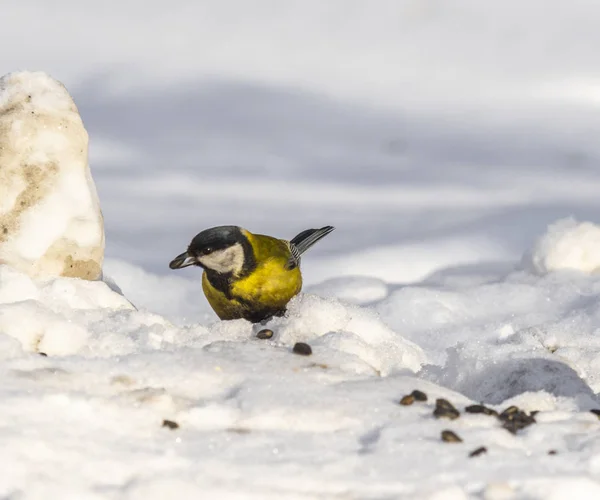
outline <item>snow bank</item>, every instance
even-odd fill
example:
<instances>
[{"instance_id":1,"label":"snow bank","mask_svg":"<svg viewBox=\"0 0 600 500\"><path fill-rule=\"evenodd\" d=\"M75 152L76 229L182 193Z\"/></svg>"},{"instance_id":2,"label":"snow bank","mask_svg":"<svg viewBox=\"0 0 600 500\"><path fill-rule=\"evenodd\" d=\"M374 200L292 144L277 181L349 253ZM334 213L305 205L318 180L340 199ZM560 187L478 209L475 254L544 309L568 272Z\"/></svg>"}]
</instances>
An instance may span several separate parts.
<instances>
[{"instance_id":1,"label":"snow bank","mask_svg":"<svg viewBox=\"0 0 600 500\"><path fill-rule=\"evenodd\" d=\"M600 390L600 341L600 275L552 273L540 276L518 270L489 278L490 269L465 270L469 279L403 287L361 277L325 282L294 298L285 317L273 319L268 326L275 333L270 341L256 338L257 328L244 320L221 322L208 310L196 277L155 276L125 262L107 260L107 282L62 278L36 280L8 266L0 266L0 345L2 386L0 390L0 461L10 467L0 482L1 493L34 500L53 493L80 498L162 498L171 489L185 499L207 491L226 498L507 498L540 498L569 484L581 494L596 495L600 422L589 410L600 406L595 394ZM512 404L537 413L536 423L512 435L496 417L466 413L465 407L482 401L498 412ZM439 397L452 402L461 415L455 420L434 418L433 409ZM417 389L427 394L427 401L399 405L399 399ZM295 342L309 342L313 354L305 356L292 353ZM463 441L449 445L440 438L442 430L453 430ZM469 454L483 445L487 450L475 459ZM326 294L345 295L348 302ZM64 475L63 470L77 470L78 474ZM148 311L159 306L161 315Z\"/></svg>"},{"instance_id":2,"label":"snow bank","mask_svg":"<svg viewBox=\"0 0 600 500\"><path fill-rule=\"evenodd\" d=\"M384 324L374 311L354 306L335 300L308 294L302 294L292 300L288 307L288 316L283 319L275 319L271 323L278 334L276 339L290 346L298 342L308 342L327 351L323 356L335 358L336 353L346 353L363 362L378 374L385 375L404 370L418 371L427 358L421 348L407 340Z\"/></svg>"},{"instance_id":3,"label":"snow bank","mask_svg":"<svg viewBox=\"0 0 600 500\"><path fill-rule=\"evenodd\" d=\"M600 226L590 222L578 222L573 218L566 218L555 222L548 227L548 231L538 240L530 251L524 255L523 263L526 267L538 273L546 273L561 270L573 270L588 273L597 273L600 269Z\"/></svg>"},{"instance_id":4,"label":"snow bank","mask_svg":"<svg viewBox=\"0 0 600 500\"><path fill-rule=\"evenodd\" d=\"M116 352L123 343L125 330L144 323L134 323L131 314L136 315L135 308L121 295L114 292L102 281L93 282L77 279L59 278L35 282L27 275L5 265L0 265L0 334L19 340L24 351L41 352L50 355L66 355L86 351L94 353L94 337L106 333L110 338L113 334L110 330L118 325L120 332L116 343L111 352ZM96 344L101 340L96 337Z\"/></svg>"},{"instance_id":5,"label":"snow bank","mask_svg":"<svg viewBox=\"0 0 600 500\"><path fill-rule=\"evenodd\" d=\"M101 276L104 247L103 220L95 187L88 164L88 136L74 102L64 86L44 73L17 72L6 75L0 79L0 254L0 260L35 277L66 276L94 280Z\"/></svg>"}]
</instances>

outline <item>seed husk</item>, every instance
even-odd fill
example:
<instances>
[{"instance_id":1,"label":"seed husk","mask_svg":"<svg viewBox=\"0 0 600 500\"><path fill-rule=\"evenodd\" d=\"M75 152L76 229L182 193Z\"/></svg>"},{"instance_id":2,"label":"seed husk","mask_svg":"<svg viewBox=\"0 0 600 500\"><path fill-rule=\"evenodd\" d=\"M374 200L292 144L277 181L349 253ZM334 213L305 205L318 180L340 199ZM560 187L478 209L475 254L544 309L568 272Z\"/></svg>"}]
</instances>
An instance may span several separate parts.
<instances>
[{"instance_id":1,"label":"seed husk","mask_svg":"<svg viewBox=\"0 0 600 500\"><path fill-rule=\"evenodd\" d=\"M549 450L548 453L548 455L556 455L557 453L557 451L555 450Z\"/></svg>"},{"instance_id":2,"label":"seed husk","mask_svg":"<svg viewBox=\"0 0 600 500\"><path fill-rule=\"evenodd\" d=\"M434 410L433 415L437 418L447 418L452 420L458 418L460 415L459 411L448 401L444 399L440 398L436 400L436 406Z\"/></svg>"},{"instance_id":3,"label":"seed husk","mask_svg":"<svg viewBox=\"0 0 600 500\"><path fill-rule=\"evenodd\" d=\"M483 454L487 453L487 448L483 446L476 449L469 453L469 457L476 457Z\"/></svg>"},{"instance_id":4,"label":"seed husk","mask_svg":"<svg viewBox=\"0 0 600 500\"><path fill-rule=\"evenodd\" d=\"M256 334L256 338L265 340L266 339L270 339L273 337L274 333L272 330L268 329L262 329Z\"/></svg>"},{"instance_id":5,"label":"seed husk","mask_svg":"<svg viewBox=\"0 0 600 500\"><path fill-rule=\"evenodd\" d=\"M411 405L414 403L415 399L413 395L411 393L410 395L406 395L402 397L399 403L402 405L406 406Z\"/></svg>"},{"instance_id":6,"label":"seed husk","mask_svg":"<svg viewBox=\"0 0 600 500\"><path fill-rule=\"evenodd\" d=\"M49 356L46 354L48 353L43 352L39 352L39 355L45 357Z\"/></svg>"},{"instance_id":7,"label":"seed husk","mask_svg":"<svg viewBox=\"0 0 600 500\"><path fill-rule=\"evenodd\" d=\"M162 423L162 427L166 427L172 430L179 428L179 424L177 422L170 420L165 419Z\"/></svg>"},{"instance_id":8,"label":"seed husk","mask_svg":"<svg viewBox=\"0 0 600 500\"><path fill-rule=\"evenodd\" d=\"M301 342L299 342L294 345L293 350L294 353L299 355L308 356L312 354L312 348L308 344Z\"/></svg>"},{"instance_id":9,"label":"seed husk","mask_svg":"<svg viewBox=\"0 0 600 500\"><path fill-rule=\"evenodd\" d=\"M441 432L441 437L442 441L452 443L458 442L462 442L462 440L457 434L450 430L445 430Z\"/></svg>"},{"instance_id":10,"label":"seed husk","mask_svg":"<svg viewBox=\"0 0 600 500\"><path fill-rule=\"evenodd\" d=\"M514 434L532 424L536 423L535 419L532 415L527 413L515 406L510 406L503 411L498 417L503 423L503 427L510 432Z\"/></svg>"},{"instance_id":11,"label":"seed husk","mask_svg":"<svg viewBox=\"0 0 600 500\"><path fill-rule=\"evenodd\" d=\"M518 407L513 405L507 408L500 414L500 418L503 419L508 419L512 418L512 416L516 415L520 411Z\"/></svg>"},{"instance_id":12,"label":"seed husk","mask_svg":"<svg viewBox=\"0 0 600 500\"><path fill-rule=\"evenodd\" d=\"M482 414L490 416L498 416L498 412L494 410L483 405L475 404L477 405L472 405L465 407L465 412L473 414Z\"/></svg>"}]
</instances>

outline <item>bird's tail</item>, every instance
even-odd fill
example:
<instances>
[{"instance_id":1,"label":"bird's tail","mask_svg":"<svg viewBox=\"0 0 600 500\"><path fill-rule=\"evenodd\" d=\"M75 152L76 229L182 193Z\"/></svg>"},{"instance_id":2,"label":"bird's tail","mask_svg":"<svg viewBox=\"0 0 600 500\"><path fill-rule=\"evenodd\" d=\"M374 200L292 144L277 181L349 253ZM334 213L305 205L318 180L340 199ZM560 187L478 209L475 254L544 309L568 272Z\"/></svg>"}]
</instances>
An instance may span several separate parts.
<instances>
[{"instance_id":1,"label":"bird's tail","mask_svg":"<svg viewBox=\"0 0 600 500\"><path fill-rule=\"evenodd\" d=\"M290 245L296 258L298 258L312 246L317 242L335 229L333 226L326 226L319 229L308 229L298 234L290 241Z\"/></svg>"}]
</instances>

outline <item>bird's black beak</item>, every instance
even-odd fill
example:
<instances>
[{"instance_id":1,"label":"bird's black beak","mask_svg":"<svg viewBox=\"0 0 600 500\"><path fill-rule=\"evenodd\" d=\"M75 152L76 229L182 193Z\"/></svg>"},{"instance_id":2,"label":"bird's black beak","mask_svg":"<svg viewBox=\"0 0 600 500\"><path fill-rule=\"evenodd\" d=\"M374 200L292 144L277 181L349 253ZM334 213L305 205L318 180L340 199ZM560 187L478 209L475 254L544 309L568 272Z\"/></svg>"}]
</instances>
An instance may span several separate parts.
<instances>
[{"instance_id":1,"label":"bird's black beak","mask_svg":"<svg viewBox=\"0 0 600 500\"><path fill-rule=\"evenodd\" d=\"M196 259L188 254L188 252L184 252L171 261L169 265L170 269L179 269L193 265L196 263Z\"/></svg>"}]
</instances>

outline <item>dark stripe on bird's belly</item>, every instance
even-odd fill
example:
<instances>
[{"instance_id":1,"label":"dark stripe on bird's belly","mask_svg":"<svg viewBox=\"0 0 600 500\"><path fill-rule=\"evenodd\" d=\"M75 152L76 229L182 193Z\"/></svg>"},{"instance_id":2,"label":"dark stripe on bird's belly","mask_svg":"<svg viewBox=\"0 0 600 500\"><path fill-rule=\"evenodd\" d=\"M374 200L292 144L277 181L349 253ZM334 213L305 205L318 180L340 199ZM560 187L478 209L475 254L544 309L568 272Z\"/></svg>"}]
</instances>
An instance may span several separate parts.
<instances>
[{"instance_id":1,"label":"dark stripe on bird's belly","mask_svg":"<svg viewBox=\"0 0 600 500\"><path fill-rule=\"evenodd\" d=\"M206 270L206 276L210 284L216 289L224 294L228 300L232 300L231 288L233 275L232 273L228 273L224 274L220 273L207 269Z\"/></svg>"}]
</instances>

